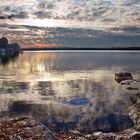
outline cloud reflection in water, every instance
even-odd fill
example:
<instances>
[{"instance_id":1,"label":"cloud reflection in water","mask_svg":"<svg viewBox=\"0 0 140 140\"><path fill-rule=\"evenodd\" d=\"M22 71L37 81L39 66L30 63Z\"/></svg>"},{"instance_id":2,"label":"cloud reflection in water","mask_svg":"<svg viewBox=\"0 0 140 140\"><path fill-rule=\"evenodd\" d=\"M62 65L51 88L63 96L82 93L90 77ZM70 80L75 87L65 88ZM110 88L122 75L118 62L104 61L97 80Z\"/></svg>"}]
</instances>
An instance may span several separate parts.
<instances>
[{"instance_id":1,"label":"cloud reflection in water","mask_svg":"<svg viewBox=\"0 0 140 140\"><path fill-rule=\"evenodd\" d=\"M130 71L136 79L140 79L139 65L139 53L66 53L48 53L44 52L40 53L27 52L20 56L14 64L12 62L5 66L0 65L0 106L1 116L26 115L32 115L37 119L41 120L48 126L56 130L65 129L77 129L85 132L88 131L100 130L109 131L115 131L130 127L132 124L128 117L126 108L130 105L129 97L131 96L132 92L117 84L114 79L115 72L120 71Z\"/></svg>"}]
</instances>

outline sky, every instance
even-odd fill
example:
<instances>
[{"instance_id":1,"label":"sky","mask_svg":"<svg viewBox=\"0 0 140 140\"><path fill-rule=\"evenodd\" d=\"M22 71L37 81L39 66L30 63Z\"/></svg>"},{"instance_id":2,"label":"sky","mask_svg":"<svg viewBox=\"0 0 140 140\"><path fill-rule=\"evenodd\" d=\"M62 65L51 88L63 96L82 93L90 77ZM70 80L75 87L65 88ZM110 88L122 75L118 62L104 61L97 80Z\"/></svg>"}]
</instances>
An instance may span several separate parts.
<instances>
[{"instance_id":1,"label":"sky","mask_svg":"<svg viewBox=\"0 0 140 140\"><path fill-rule=\"evenodd\" d=\"M16 20L17 19L21 19L19 20L25 23L30 21L30 23L38 25L41 23L40 20L44 22L46 19L46 23L42 26L51 26L48 24L52 24L52 20L58 20L58 24L61 24L60 20L62 20L63 24L67 21L69 22L67 23L74 21L76 25L77 24L82 22L84 25L82 26L86 26L86 22L90 22L89 24L94 27L108 27L129 26L139 27L140 25L140 0L21 0L23 1L15 0L5 0L3 3L3 0L0 0L0 16L15 15ZM55 25L57 26L57 21L55 21ZM47 24L48 20L50 22Z\"/></svg>"},{"instance_id":2,"label":"sky","mask_svg":"<svg viewBox=\"0 0 140 140\"><path fill-rule=\"evenodd\" d=\"M21 0L23 1L17 0L0 0L0 17L7 17L13 15L13 19L0 20L0 36L7 36L11 42L17 41L24 47L53 47L57 46L62 47L140 47L140 0ZM47 27L60 27L64 29L52 29ZM25 26L21 27L21 25L28 25L25 30ZM6 22L6 28L4 27ZM33 28L37 26L39 28Z\"/></svg>"}]
</instances>

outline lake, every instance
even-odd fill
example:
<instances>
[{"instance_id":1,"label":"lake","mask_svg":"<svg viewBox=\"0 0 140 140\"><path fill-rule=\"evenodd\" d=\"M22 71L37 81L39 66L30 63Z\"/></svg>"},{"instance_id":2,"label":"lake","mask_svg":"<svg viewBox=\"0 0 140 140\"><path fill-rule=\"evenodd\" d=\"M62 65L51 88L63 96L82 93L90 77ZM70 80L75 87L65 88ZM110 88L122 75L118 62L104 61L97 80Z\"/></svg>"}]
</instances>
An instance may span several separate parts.
<instances>
[{"instance_id":1,"label":"lake","mask_svg":"<svg viewBox=\"0 0 140 140\"><path fill-rule=\"evenodd\" d=\"M4 60L0 59L0 117L10 116L11 117L21 115L29 115L42 122L49 128L55 131L66 130L78 130L86 133L87 132L99 131L101 130L106 132L122 130L131 127L133 124L128 115L128 107L131 105L130 96L140 91L140 62L139 64L140 56L140 52L24 52L14 59ZM136 81L133 85L123 85L117 83L114 78L116 72L130 72ZM137 89L130 89L131 86L137 87Z\"/></svg>"}]
</instances>

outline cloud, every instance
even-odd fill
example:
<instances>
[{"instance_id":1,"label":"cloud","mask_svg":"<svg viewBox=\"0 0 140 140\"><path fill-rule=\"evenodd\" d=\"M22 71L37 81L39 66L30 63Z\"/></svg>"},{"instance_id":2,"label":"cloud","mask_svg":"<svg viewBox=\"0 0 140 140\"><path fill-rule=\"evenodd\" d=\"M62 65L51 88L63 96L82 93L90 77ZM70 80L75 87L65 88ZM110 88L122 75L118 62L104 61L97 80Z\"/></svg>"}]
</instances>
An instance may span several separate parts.
<instances>
[{"instance_id":1,"label":"cloud","mask_svg":"<svg viewBox=\"0 0 140 140\"><path fill-rule=\"evenodd\" d=\"M140 6L139 5L140 1L138 0L114 0L110 1L96 0L84 0L80 1L68 0L53 0L55 1L50 0L48 1L46 1L38 2L38 4L34 10L38 11L38 9L45 13L49 13L50 17L49 15L50 18L59 19L73 19L82 20L95 21L110 22L114 22L119 20L119 22L123 22L134 21L140 18L140 14L138 11L140 10Z\"/></svg>"},{"instance_id":2,"label":"cloud","mask_svg":"<svg viewBox=\"0 0 140 140\"><path fill-rule=\"evenodd\" d=\"M125 32L132 34L132 33L136 33L137 35L137 32L140 36L140 27L130 26L128 27L122 27L118 28L120 27L111 28L112 31L114 31L118 32L116 31L121 32L119 31L124 32L127 33Z\"/></svg>"},{"instance_id":3,"label":"cloud","mask_svg":"<svg viewBox=\"0 0 140 140\"><path fill-rule=\"evenodd\" d=\"M23 1L15 0L5 0L3 3L3 0L0 0L0 6L4 6L11 5L12 6L13 5L17 6L22 5L28 5L32 3L36 2L36 0L21 0Z\"/></svg>"},{"instance_id":4,"label":"cloud","mask_svg":"<svg viewBox=\"0 0 140 140\"><path fill-rule=\"evenodd\" d=\"M31 17L35 19L39 18L44 19L42 18L52 19L73 20L84 21L88 21L99 22L104 24L123 25L140 25L140 0L22 0L24 1L20 2L17 0L5 0L7 1L1 4L0 5L0 15L5 15L12 14L21 15L16 17L21 18L27 18ZM0 0L1 3L2 0Z\"/></svg>"},{"instance_id":5,"label":"cloud","mask_svg":"<svg viewBox=\"0 0 140 140\"><path fill-rule=\"evenodd\" d=\"M28 16L30 13L29 14L29 9L31 9L34 4L36 4L35 2L37 1L35 0L28 0L30 1L26 0L21 1L15 0L7 0L3 2L4 1L0 0L0 16L5 16L5 17L13 15L11 16L14 16L16 18L22 18L20 19L28 18Z\"/></svg>"}]
</instances>

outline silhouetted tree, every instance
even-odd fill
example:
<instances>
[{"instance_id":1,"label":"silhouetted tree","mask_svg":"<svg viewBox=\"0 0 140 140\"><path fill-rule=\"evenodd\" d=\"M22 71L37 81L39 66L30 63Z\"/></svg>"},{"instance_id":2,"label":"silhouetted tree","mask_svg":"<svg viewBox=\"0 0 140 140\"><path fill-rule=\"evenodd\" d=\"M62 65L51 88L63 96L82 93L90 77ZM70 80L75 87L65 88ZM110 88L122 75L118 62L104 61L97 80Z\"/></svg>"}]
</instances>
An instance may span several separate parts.
<instances>
[{"instance_id":1,"label":"silhouetted tree","mask_svg":"<svg viewBox=\"0 0 140 140\"><path fill-rule=\"evenodd\" d=\"M8 41L6 37L2 37L0 40L0 46L1 48L5 48L8 47Z\"/></svg>"}]
</instances>

